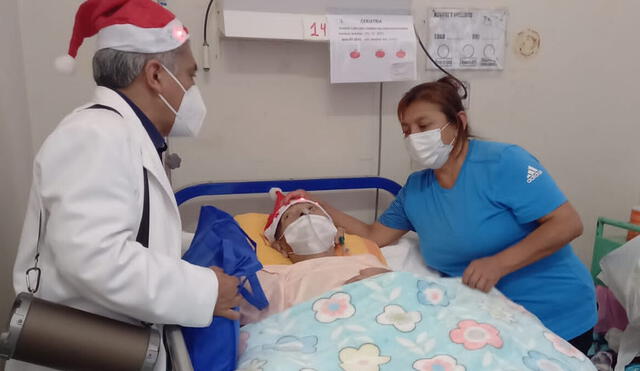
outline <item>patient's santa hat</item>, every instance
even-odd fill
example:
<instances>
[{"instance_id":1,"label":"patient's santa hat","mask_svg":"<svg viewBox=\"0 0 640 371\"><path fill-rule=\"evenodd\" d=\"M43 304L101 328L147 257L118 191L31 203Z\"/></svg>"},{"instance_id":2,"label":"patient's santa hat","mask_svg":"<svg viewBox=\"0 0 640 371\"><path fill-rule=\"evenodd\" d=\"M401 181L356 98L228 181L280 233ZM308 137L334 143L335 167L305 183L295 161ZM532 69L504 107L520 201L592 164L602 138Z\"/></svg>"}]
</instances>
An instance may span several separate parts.
<instances>
[{"instance_id":1,"label":"patient's santa hat","mask_svg":"<svg viewBox=\"0 0 640 371\"><path fill-rule=\"evenodd\" d=\"M304 198L300 198L292 200L287 204L284 203L285 196L279 188L272 188L269 193L272 199L275 199L275 203L273 211L269 216L264 232L265 237L267 238L269 242L274 242L276 238L275 237L277 227L283 214L293 205L301 203L311 203L318 206L324 211L316 202Z\"/></svg>"},{"instance_id":2,"label":"patient's santa hat","mask_svg":"<svg viewBox=\"0 0 640 371\"><path fill-rule=\"evenodd\" d=\"M188 40L189 36L188 31L173 13L152 0L87 0L80 5L76 14L74 27L69 46L68 55L57 58L55 62L56 69L65 73L72 73L75 68L75 59L79 49L85 38L91 37L97 34L97 50L108 48L126 52L155 53L165 52L178 48Z\"/></svg>"}]
</instances>

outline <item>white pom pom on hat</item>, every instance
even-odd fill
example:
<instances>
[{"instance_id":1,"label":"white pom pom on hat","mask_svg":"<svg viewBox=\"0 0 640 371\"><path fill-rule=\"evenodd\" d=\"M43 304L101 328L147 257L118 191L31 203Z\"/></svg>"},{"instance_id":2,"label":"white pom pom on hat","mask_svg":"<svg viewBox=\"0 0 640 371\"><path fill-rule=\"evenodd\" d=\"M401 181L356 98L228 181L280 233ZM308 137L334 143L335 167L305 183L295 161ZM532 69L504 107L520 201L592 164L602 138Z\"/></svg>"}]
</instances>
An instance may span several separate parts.
<instances>
[{"instance_id":1,"label":"white pom pom on hat","mask_svg":"<svg viewBox=\"0 0 640 371\"><path fill-rule=\"evenodd\" d=\"M271 199L275 201L277 198L278 193L282 193L282 189L277 187L274 187L269 190L269 195Z\"/></svg>"},{"instance_id":2,"label":"white pom pom on hat","mask_svg":"<svg viewBox=\"0 0 640 371\"><path fill-rule=\"evenodd\" d=\"M54 62L55 67L58 72L69 75L75 71L76 63L76 59L69 55L65 55L56 58Z\"/></svg>"}]
</instances>

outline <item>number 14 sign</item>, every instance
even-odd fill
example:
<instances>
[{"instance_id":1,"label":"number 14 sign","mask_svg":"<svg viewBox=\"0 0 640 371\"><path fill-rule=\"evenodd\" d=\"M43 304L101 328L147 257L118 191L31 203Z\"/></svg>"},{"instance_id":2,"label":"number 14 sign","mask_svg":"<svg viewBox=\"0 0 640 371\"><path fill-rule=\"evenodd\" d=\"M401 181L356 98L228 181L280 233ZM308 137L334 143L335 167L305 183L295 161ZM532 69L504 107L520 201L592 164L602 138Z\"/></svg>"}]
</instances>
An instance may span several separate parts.
<instances>
[{"instance_id":1,"label":"number 14 sign","mask_svg":"<svg viewBox=\"0 0 640 371\"><path fill-rule=\"evenodd\" d=\"M304 15L303 18L304 36L304 40L314 40L323 41L328 40L327 21L326 16L322 16Z\"/></svg>"}]
</instances>

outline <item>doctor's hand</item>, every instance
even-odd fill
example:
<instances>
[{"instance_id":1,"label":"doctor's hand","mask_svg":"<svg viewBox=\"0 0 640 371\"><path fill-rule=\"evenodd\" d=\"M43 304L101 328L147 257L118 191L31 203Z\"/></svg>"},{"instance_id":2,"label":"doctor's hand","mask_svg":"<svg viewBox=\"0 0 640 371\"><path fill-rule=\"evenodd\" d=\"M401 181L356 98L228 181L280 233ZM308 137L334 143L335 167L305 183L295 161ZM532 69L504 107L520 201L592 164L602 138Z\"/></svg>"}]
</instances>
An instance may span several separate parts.
<instances>
[{"instance_id":1,"label":"doctor's hand","mask_svg":"<svg viewBox=\"0 0 640 371\"><path fill-rule=\"evenodd\" d=\"M210 267L214 272L218 280L218 295L213 315L226 318L233 320L238 320L240 317L240 312L231 309L240 305L242 298L238 292L239 279L236 277L225 274L221 268L217 267Z\"/></svg>"},{"instance_id":2,"label":"doctor's hand","mask_svg":"<svg viewBox=\"0 0 640 371\"><path fill-rule=\"evenodd\" d=\"M482 258L472 261L463 273L462 282L469 287L488 293L499 281L502 277L508 273L496 257L491 256L491 257Z\"/></svg>"}]
</instances>

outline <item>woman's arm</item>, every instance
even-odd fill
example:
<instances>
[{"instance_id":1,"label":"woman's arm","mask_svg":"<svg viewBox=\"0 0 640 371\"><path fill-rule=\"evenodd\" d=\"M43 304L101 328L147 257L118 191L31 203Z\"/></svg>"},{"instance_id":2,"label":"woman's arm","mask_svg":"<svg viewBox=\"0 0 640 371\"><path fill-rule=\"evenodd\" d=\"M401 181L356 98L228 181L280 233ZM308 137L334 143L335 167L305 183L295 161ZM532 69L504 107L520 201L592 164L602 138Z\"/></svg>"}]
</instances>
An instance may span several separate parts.
<instances>
[{"instance_id":1,"label":"woman's arm","mask_svg":"<svg viewBox=\"0 0 640 371\"><path fill-rule=\"evenodd\" d=\"M493 256L475 260L468 266L463 275L463 283L470 287L486 292L496 285L499 280L506 275L531 264L554 253L582 234L583 226L579 215L568 201L549 214L537 220L540 225L523 240Z\"/></svg>"},{"instance_id":2,"label":"woman's arm","mask_svg":"<svg viewBox=\"0 0 640 371\"><path fill-rule=\"evenodd\" d=\"M390 228L378 222L371 224L365 223L337 209L325 202L312 197L305 190L298 190L287 194L284 200L285 204L295 199L304 198L319 203L331 217L336 225L345 229L347 233L357 235L375 242L378 246L383 247L388 245L396 241L409 231Z\"/></svg>"}]
</instances>

